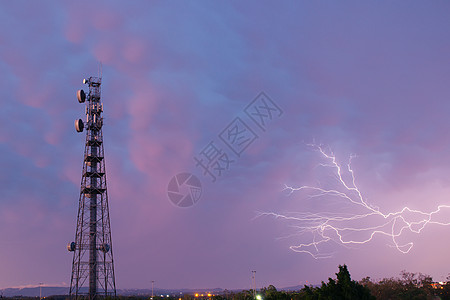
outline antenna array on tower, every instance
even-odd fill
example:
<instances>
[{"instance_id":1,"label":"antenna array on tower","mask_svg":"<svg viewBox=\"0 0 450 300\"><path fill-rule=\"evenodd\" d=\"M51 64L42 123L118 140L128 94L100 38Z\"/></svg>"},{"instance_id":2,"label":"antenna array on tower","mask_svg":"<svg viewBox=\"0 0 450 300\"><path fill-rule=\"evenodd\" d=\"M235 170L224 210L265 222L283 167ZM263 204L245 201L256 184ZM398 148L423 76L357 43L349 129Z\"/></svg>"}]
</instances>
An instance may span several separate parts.
<instances>
[{"instance_id":1,"label":"antenna array on tower","mask_svg":"<svg viewBox=\"0 0 450 300\"><path fill-rule=\"evenodd\" d=\"M101 101L101 77L92 77L83 80L83 84L88 84L89 89L88 95L82 89L77 92L78 103L86 103L86 121L79 119L75 121L75 128L78 133L86 129L85 147L83 165L75 241L70 243L67 247L69 251L74 252L73 257L70 291L70 296L78 299L87 297L91 299L116 295L113 255L107 192L102 130L103 122L102 114L103 110L103 105Z\"/></svg>"}]
</instances>

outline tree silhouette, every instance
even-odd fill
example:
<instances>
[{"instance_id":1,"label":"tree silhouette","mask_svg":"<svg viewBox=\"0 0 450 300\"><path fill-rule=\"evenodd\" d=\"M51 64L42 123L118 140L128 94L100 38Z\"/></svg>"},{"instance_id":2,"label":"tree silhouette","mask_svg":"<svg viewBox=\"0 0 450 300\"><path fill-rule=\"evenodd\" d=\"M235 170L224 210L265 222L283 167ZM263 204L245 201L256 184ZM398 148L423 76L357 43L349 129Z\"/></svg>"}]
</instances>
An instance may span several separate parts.
<instances>
[{"instance_id":1,"label":"tree silhouette","mask_svg":"<svg viewBox=\"0 0 450 300\"><path fill-rule=\"evenodd\" d=\"M431 276L420 273L413 273L405 271L400 272L400 278L385 278L376 283L371 282L369 277L364 278L361 282L364 286L366 286L377 299L421 300L434 299L434 294L440 295L442 299L447 299L445 292L445 286L441 289L433 290Z\"/></svg>"},{"instance_id":2,"label":"tree silhouette","mask_svg":"<svg viewBox=\"0 0 450 300\"><path fill-rule=\"evenodd\" d=\"M346 265L344 264L343 266L339 265L339 272L335 274L337 276L336 280L329 278L328 283L323 282L320 288L314 288L305 286L303 290L307 299L316 300L363 300L368 300L377 299L371 295L370 290L364 286L353 280L351 278L350 274Z\"/></svg>"}]
</instances>

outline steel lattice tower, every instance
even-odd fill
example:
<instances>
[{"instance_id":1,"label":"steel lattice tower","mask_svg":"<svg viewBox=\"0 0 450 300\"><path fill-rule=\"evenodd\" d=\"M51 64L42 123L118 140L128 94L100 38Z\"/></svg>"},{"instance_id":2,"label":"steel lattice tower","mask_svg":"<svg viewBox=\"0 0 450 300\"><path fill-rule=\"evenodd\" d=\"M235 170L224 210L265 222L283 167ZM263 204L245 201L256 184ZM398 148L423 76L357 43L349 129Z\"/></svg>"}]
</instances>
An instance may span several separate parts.
<instances>
[{"instance_id":1,"label":"steel lattice tower","mask_svg":"<svg viewBox=\"0 0 450 300\"><path fill-rule=\"evenodd\" d=\"M75 121L76 132L82 132L86 127L86 135L84 157L75 240L68 245L68 250L74 252L73 258L71 280L69 295L77 299L83 298L96 299L108 296L116 296L114 265L108 203L102 129L103 121L101 115L103 111L103 105L101 101L101 77L91 77L82 81L90 86L87 96L83 90L77 91L77 98L80 103L86 102L86 124L80 119Z\"/></svg>"}]
</instances>

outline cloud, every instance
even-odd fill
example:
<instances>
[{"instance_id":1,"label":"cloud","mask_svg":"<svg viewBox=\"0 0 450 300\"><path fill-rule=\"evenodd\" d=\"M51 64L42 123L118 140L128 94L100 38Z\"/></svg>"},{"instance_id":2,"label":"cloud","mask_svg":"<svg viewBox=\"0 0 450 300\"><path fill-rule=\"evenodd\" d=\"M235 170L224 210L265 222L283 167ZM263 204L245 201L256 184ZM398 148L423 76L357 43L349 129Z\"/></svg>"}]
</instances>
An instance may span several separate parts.
<instances>
[{"instance_id":1,"label":"cloud","mask_svg":"<svg viewBox=\"0 0 450 300\"><path fill-rule=\"evenodd\" d=\"M84 107L75 100L76 90L83 88L82 78L98 75L99 60L103 63L104 139L113 234L119 287L146 287L148 276L153 276L161 287L214 286L246 288L250 270L257 268L261 284L269 284L277 277L281 286L291 284L290 278L321 281L333 272L343 258L354 264L355 272L364 276L383 273L374 265L364 271L359 263L368 255L392 256L392 266L382 274L389 276L421 259L422 248L400 260L378 241L369 249L340 254L329 262L316 262L288 250L286 241L276 239L284 234L283 227L266 220L251 221L260 210L302 210L307 200L286 198L281 191L284 183L315 183L317 157L304 145L313 141L329 145L342 163L352 154L359 155L353 160L359 183L372 201L381 207L401 206L410 203L420 206L444 202L449 182L445 175L450 163L447 155L450 137L446 126L449 88L448 53L446 4L360 3L354 5L313 3L266 3L257 7L251 2L228 3L138 2L134 5L100 2L26 4L19 2L4 4L0 14L0 42L7 46L0 49L0 79L5 84L1 92L0 135L1 196L0 211L3 223L0 239L14 238L0 257L0 263L18 271L9 278L0 278L6 287L33 283L37 274L28 274L30 260L38 257L55 264L44 282L58 282L70 272L70 260L63 248L74 233L85 135L73 132L73 120L84 117ZM262 90L283 109L283 115L272 122L265 132L255 127L259 137L216 183L212 183L195 164L193 159L211 140L216 142L226 151L230 151L217 135L237 116L245 118L244 109ZM185 210L174 207L168 200L166 192L168 181L179 172L191 172L199 177L204 188L202 198L196 206ZM38 236L35 254L26 261L11 259L25 254L26 237ZM439 265L427 268L419 271L438 275L445 271ZM197 270L189 279L181 270ZM212 279L210 270L218 275Z\"/></svg>"}]
</instances>

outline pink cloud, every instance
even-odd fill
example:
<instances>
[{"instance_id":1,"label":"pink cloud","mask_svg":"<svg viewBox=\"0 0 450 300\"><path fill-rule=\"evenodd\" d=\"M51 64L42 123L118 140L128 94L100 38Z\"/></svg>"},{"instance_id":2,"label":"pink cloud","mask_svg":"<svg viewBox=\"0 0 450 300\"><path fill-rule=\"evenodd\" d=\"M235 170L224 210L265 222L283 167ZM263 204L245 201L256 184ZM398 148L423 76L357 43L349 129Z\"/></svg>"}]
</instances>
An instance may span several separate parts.
<instances>
[{"instance_id":1,"label":"pink cloud","mask_svg":"<svg viewBox=\"0 0 450 300\"><path fill-rule=\"evenodd\" d=\"M128 99L128 103L127 108L129 113L131 117L131 127L133 130L137 130L141 131L149 128L151 123L152 123L154 114L157 112L157 107L159 98L155 97L155 93L151 87L141 86L143 87L137 88L133 91L134 95Z\"/></svg>"},{"instance_id":2,"label":"pink cloud","mask_svg":"<svg viewBox=\"0 0 450 300\"><path fill-rule=\"evenodd\" d=\"M117 57L117 52L115 43L114 43L109 40L100 39L96 44L93 49L93 53L97 61L107 64L113 62Z\"/></svg>"},{"instance_id":3,"label":"pink cloud","mask_svg":"<svg viewBox=\"0 0 450 300\"><path fill-rule=\"evenodd\" d=\"M128 62L133 63L137 63L141 62L145 59L143 55L147 55L151 54L147 46L142 39L134 37L135 38L128 38L128 41L124 44L123 49L123 53L124 57Z\"/></svg>"}]
</instances>

